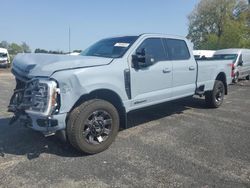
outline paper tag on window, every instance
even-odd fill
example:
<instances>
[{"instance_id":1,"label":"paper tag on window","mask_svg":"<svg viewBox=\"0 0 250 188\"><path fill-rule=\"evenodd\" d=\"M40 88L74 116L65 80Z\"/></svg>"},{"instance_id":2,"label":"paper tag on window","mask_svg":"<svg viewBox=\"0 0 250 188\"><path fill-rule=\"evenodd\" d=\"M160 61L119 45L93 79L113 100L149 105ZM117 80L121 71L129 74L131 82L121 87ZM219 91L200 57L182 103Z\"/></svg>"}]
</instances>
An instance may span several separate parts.
<instances>
[{"instance_id":1,"label":"paper tag on window","mask_svg":"<svg viewBox=\"0 0 250 188\"><path fill-rule=\"evenodd\" d=\"M126 48L131 44L127 43L117 43L113 46L118 47L122 47Z\"/></svg>"}]
</instances>

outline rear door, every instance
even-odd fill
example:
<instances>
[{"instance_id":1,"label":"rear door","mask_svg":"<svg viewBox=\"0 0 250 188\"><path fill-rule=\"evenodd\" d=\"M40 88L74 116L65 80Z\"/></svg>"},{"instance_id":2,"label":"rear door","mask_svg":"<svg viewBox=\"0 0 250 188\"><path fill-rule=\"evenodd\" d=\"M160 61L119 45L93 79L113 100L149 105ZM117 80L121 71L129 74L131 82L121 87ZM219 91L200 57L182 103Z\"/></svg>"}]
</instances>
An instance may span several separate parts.
<instances>
[{"instance_id":1,"label":"rear door","mask_svg":"<svg viewBox=\"0 0 250 188\"><path fill-rule=\"evenodd\" d=\"M189 49L186 43L186 41L178 39L165 39L165 44L169 55L173 65L173 84L172 82L173 88L172 93L174 98L178 98L192 95L195 93L196 85L197 65L195 60L190 54Z\"/></svg>"}]
</instances>

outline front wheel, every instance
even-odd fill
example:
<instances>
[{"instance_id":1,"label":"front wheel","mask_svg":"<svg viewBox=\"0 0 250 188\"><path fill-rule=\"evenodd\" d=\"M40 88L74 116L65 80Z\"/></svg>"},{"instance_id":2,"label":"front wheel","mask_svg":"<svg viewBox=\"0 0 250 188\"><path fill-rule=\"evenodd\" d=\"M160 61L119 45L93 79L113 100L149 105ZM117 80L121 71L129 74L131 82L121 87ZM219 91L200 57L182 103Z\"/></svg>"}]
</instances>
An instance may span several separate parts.
<instances>
[{"instance_id":1,"label":"front wheel","mask_svg":"<svg viewBox=\"0 0 250 188\"><path fill-rule=\"evenodd\" d=\"M223 102L225 93L225 87L222 81L216 80L214 86L213 90L206 93L205 98L205 100L208 106L213 108L217 108L221 106Z\"/></svg>"},{"instance_id":2,"label":"front wheel","mask_svg":"<svg viewBox=\"0 0 250 188\"><path fill-rule=\"evenodd\" d=\"M115 107L110 103L103 100L96 99L85 102L71 112L67 125L67 135L70 143L77 149L85 153L89 154L93 154L101 152L107 149L115 139L119 129L119 115Z\"/></svg>"}]
</instances>

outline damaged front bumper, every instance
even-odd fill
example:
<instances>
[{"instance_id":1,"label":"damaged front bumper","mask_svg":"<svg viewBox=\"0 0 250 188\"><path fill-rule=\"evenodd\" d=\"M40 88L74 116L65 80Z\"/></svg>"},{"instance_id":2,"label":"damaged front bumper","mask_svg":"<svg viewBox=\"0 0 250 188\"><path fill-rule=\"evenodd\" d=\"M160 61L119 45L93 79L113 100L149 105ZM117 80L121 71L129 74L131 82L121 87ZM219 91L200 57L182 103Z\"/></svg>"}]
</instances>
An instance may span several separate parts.
<instances>
[{"instance_id":1,"label":"damaged front bumper","mask_svg":"<svg viewBox=\"0 0 250 188\"><path fill-rule=\"evenodd\" d=\"M66 126L65 122L67 114L59 114L48 117L25 113L26 114L23 114L18 117L18 122L19 120L20 124L26 127L33 129L33 130L41 132L46 136L54 135L57 131L62 130L64 130Z\"/></svg>"},{"instance_id":2,"label":"damaged front bumper","mask_svg":"<svg viewBox=\"0 0 250 188\"><path fill-rule=\"evenodd\" d=\"M8 109L9 112L13 112L14 116L10 122L10 124L14 123L15 121L19 121L21 125L23 125L37 131L39 131L46 135L54 135L57 131L65 129L66 125L65 121L67 114L59 114L60 100L60 91L56 82L52 80L42 79L33 79L25 82L17 79L17 83L16 88L10 102Z\"/></svg>"}]
</instances>

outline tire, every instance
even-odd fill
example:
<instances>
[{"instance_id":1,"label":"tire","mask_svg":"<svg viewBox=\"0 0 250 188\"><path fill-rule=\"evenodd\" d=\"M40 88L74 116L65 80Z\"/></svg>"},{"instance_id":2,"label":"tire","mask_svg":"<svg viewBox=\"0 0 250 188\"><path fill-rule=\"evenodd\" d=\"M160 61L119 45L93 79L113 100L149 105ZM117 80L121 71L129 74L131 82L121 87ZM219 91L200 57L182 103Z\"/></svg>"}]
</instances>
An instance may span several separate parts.
<instances>
[{"instance_id":1,"label":"tire","mask_svg":"<svg viewBox=\"0 0 250 188\"><path fill-rule=\"evenodd\" d=\"M115 107L110 103L106 101L98 99L93 99L83 103L72 111L67 122L67 127L66 131L67 133L68 139L72 146L73 146L80 151L87 154L95 154L103 151L107 149L112 143L115 139L117 135L119 128L119 115Z\"/></svg>"},{"instance_id":2,"label":"tire","mask_svg":"<svg viewBox=\"0 0 250 188\"><path fill-rule=\"evenodd\" d=\"M249 74L246 78L246 80L250 80L250 76Z\"/></svg>"},{"instance_id":3,"label":"tire","mask_svg":"<svg viewBox=\"0 0 250 188\"><path fill-rule=\"evenodd\" d=\"M234 77L233 79L233 83L238 83L239 81L239 73L237 72Z\"/></svg>"},{"instance_id":4,"label":"tire","mask_svg":"<svg viewBox=\"0 0 250 188\"><path fill-rule=\"evenodd\" d=\"M216 80L214 86L213 90L206 93L205 96L205 100L208 106L209 107L213 108L217 108L219 107L223 104L225 92L225 87L222 81Z\"/></svg>"},{"instance_id":5,"label":"tire","mask_svg":"<svg viewBox=\"0 0 250 188\"><path fill-rule=\"evenodd\" d=\"M10 64L9 63L5 65L4 68L8 69L9 67L10 69Z\"/></svg>"}]
</instances>

